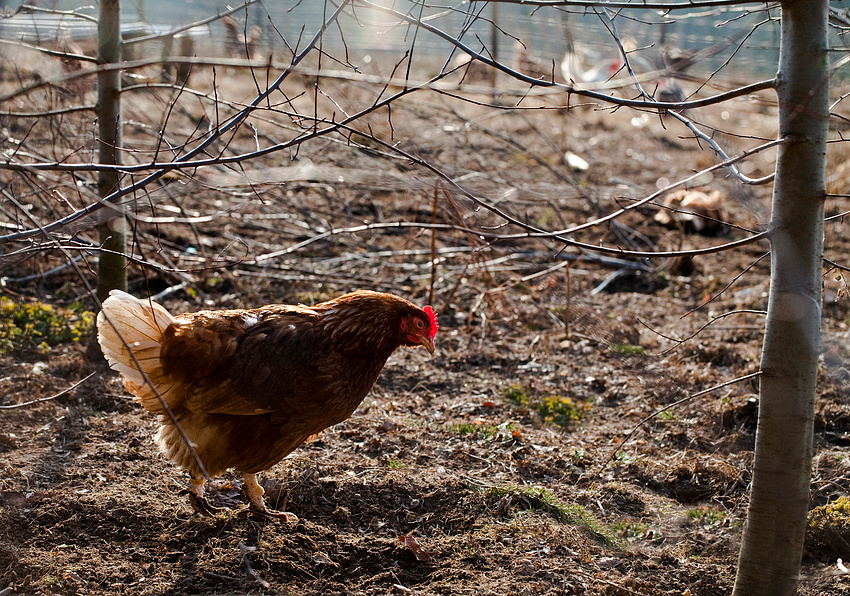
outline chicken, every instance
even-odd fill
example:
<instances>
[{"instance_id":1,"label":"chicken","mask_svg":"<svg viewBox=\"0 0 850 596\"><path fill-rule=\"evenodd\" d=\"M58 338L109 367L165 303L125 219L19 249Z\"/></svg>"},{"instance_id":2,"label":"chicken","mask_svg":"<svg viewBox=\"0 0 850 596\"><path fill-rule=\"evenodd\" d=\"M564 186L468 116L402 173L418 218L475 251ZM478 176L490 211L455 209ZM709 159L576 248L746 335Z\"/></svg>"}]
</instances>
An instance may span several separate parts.
<instances>
[{"instance_id":1,"label":"chicken","mask_svg":"<svg viewBox=\"0 0 850 596\"><path fill-rule=\"evenodd\" d=\"M97 322L99 343L110 366L123 375L125 387L146 410L159 415L160 427L155 441L167 458L188 471L192 482L188 492L191 506L200 513L209 514L217 509L204 500L204 480L234 468L242 473L245 491L254 510L291 519L292 514L267 510L256 474L272 467L306 440L349 417L371 389L389 356L400 346L424 346L433 356L438 325L435 312L427 305L423 310L403 298L384 293L359 290L314 306L270 305L255 309L203 311L173 317L160 305L114 289L103 303ZM202 470L182 437L176 423L185 433L203 465Z\"/></svg>"},{"instance_id":2,"label":"chicken","mask_svg":"<svg viewBox=\"0 0 850 596\"><path fill-rule=\"evenodd\" d=\"M252 60L261 59L259 43L262 36L262 29L257 25L252 26L246 34L232 18L225 16L221 19L225 30L225 47L228 54L236 57L247 58Z\"/></svg>"},{"instance_id":3,"label":"chicken","mask_svg":"<svg viewBox=\"0 0 850 596\"><path fill-rule=\"evenodd\" d=\"M723 195L718 189L704 188L702 189L685 189L674 191L668 194L663 203L664 208L654 215L654 220L669 228L679 227L686 232L707 235L721 233L724 229L725 212L723 206Z\"/></svg>"}]
</instances>

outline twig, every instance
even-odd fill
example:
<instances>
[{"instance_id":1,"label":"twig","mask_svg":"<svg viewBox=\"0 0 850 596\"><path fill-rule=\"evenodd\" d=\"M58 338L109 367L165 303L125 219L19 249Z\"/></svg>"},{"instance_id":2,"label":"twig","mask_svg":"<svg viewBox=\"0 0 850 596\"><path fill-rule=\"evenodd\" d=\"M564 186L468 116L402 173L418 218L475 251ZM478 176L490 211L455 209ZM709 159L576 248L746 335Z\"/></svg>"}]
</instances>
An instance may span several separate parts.
<instances>
[{"instance_id":1,"label":"twig","mask_svg":"<svg viewBox=\"0 0 850 596\"><path fill-rule=\"evenodd\" d=\"M255 572L249 560L248 553L251 552L256 551L256 547L247 547L240 538L236 541L242 555L242 559L243 563L246 568L248 575L258 582L266 589L270 588L270 584Z\"/></svg>"},{"instance_id":2,"label":"twig","mask_svg":"<svg viewBox=\"0 0 850 596\"><path fill-rule=\"evenodd\" d=\"M434 227L431 231L430 256L431 262L431 273L429 295L428 303L433 305L437 270L436 245L436 228ZM438 197L439 186L435 185L433 195L433 199L431 219L432 226L436 224L437 217Z\"/></svg>"},{"instance_id":3,"label":"twig","mask_svg":"<svg viewBox=\"0 0 850 596\"><path fill-rule=\"evenodd\" d=\"M149 35L130 39L121 42L125 46L172 37L178 34L191 29L202 26L240 11L247 9L247 7L255 3L260 0L246 0L243 4L227 10L218 12L216 15L176 28L165 33Z\"/></svg>"},{"instance_id":4,"label":"twig","mask_svg":"<svg viewBox=\"0 0 850 596\"><path fill-rule=\"evenodd\" d=\"M563 317L563 321L565 326L565 335L567 339L571 339L571 328L570 326L572 298L571 278L571 270L574 263L570 263L565 269L565 305Z\"/></svg>"},{"instance_id":5,"label":"twig","mask_svg":"<svg viewBox=\"0 0 850 596\"><path fill-rule=\"evenodd\" d=\"M141 171L155 170L136 183L116 190L99 201L66 217L36 229L1 237L0 240L18 240L31 237L41 233L50 232L80 218L99 210L103 205L114 203L120 198L132 193L163 177L169 170L184 167L191 167L189 160L198 155L206 152L210 146L229 132L234 133L250 114L259 109L265 99L278 90L284 81L292 71L288 69L261 93L257 96L239 112L227 119L210 132L205 140L191 150L177 158L166 167L161 167L154 163L142 166ZM308 54L321 40L324 33L339 16L351 0L345 0L322 25L302 52L293 58L291 66L295 66L305 58ZM292 141L244 155L260 156L299 144L305 140L327 134L328 130L323 130L310 135L306 133ZM212 157L211 164L244 161L244 156L236 160ZM113 166L120 171L131 171L133 167ZM4 167L10 169L19 164L5 163ZM375 110L369 109L351 118L359 117L364 113L370 113ZM97 164L96 169L104 169L104 164ZM339 126L329 126L329 130L337 130ZM21 168L26 171L29 165Z\"/></svg>"},{"instance_id":6,"label":"twig","mask_svg":"<svg viewBox=\"0 0 850 596\"><path fill-rule=\"evenodd\" d=\"M74 258L70 261L52 268L46 271L31 275L18 278L3 278L3 283L18 283L23 284L38 279L42 279L48 276L62 271L73 266L73 264L85 259L82 255Z\"/></svg>"},{"instance_id":7,"label":"twig","mask_svg":"<svg viewBox=\"0 0 850 596\"><path fill-rule=\"evenodd\" d=\"M637 322L642 325L650 331L663 338L669 341L675 342L675 344L660 353L661 356L665 355L689 341L695 337L708 327L712 325L716 322L728 316L740 314L751 314L766 315L766 311L749 309L731 311L717 315L700 327L690 335L684 338L677 338L668 336L653 328L641 319L637 318Z\"/></svg>"},{"instance_id":8,"label":"twig","mask_svg":"<svg viewBox=\"0 0 850 596\"><path fill-rule=\"evenodd\" d=\"M620 442L600 468L600 472L615 458L617 454L624 445L644 424L666 411L693 399L733 384L760 376L763 372L761 370L728 381L685 397L670 404L654 412L640 421Z\"/></svg>"},{"instance_id":9,"label":"twig","mask_svg":"<svg viewBox=\"0 0 850 596\"><path fill-rule=\"evenodd\" d=\"M679 318L684 318L692 314L715 300L725 293L730 287L754 267L763 259L772 253L768 252L763 254L738 274L723 288L713 296L697 306L693 308Z\"/></svg>"},{"instance_id":10,"label":"twig","mask_svg":"<svg viewBox=\"0 0 850 596\"><path fill-rule=\"evenodd\" d=\"M69 393L88 380L97 373L93 372L84 378L71 386L54 395L22 403L5 406L0 406L0 410L10 410L23 408L56 399Z\"/></svg>"}]
</instances>

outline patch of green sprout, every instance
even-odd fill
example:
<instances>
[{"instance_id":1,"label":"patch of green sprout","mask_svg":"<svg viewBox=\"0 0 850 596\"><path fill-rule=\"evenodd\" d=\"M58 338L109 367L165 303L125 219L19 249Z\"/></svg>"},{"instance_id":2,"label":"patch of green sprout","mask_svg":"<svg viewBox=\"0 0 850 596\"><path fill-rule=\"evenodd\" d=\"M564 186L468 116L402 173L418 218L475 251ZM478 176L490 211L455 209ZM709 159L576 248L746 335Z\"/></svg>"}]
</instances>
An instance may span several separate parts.
<instances>
[{"instance_id":1,"label":"patch of green sprout","mask_svg":"<svg viewBox=\"0 0 850 596\"><path fill-rule=\"evenodd\" d=\"M409 465L405 462L395 459L389 459L388 464L389 468L394 470L403 469L409 468Z\"/></svg>"},{"instance_id":2,"label":"patch of green sprout","mask_svg":"<svg viewBox=\"0 0 850 596\"><path fill-rule=\"evenodd\" d=\"M546 422L550 422L562 427L567 426L580 420L587 414L591 407L589 402L583 401L557 395L544 397L537 407L538 411Z\"/></svg>"},{"instance_id":3,"label":"patch of green sprout","mask_svg":"<svg viewBox=\"0 0 850 596\"><path fill-rule=\"evenodd\" d=\"M725 519L725 511L719 509L707 507L699 507L701 508L691 509L686 512L686 516L691 519L701 522L708 525L714 525L719 523Z\"/></svg>"},{"instance_id":4,"label":"patch of green sprout","mask_svg":"<svg viewBox=\"0 0 850 596\"><path fill-rule=\"evenodd\" d=\"M503 396L510 402L515 405L529 405L530 401L528 394L520 385L511 385L503 390Z\"/></svg>"},{"instance_id":5,"label":"patch of green sprout","mask_svg":"<svg viewBox=\"0 0 850 596\"><path fill-rule=\"evenodd\" d=\"M649 528L647 524L635 522L619 521L613 524L613 529L620 533L623 536L627 538L636 538L645 535Z\"/></svg>"},{"instance_id":6,"label":"patch of green sprout","mask_svg":"<svg viewBox=\"0 0 850 596\"><path fill-rule=\"evenodd\" d=\"M646 353L644 346L630 344L618 343L614 343L610 345L609 350L613 353L623 355L643 355Z\"/></svg>"},{"instance_id":7,"label":"patch of green sprout","mask_svg":"<svg viewBox=\"0 0 850 596\"><path fill-rule=\"evenodd\" d=\"M515 406L527 406L537 411L545 422L564 427L579 421L589 412L592 406L592 402L559 395L546 396L540 399L532 398L527 391L517 384L502 389L503 397Z\"/></svg>"},{"instance_id":8,"label":"patch of green sprout","mask_svg":"<svg viewBox=\"0 0 850 596\"><path fill-rule=\"evenodd\" d=\"M660 420L666 422L671 422L676 421L680 418L674 411L670 410L665 410L656 417Z\"/></svg>"},{"instance_id":9,"label":"patch of green sprout","mask_svg":"<svg viewBox=\"0 0 850 596\"><path fill-rule=\"evenodd\" d=\"M57 308L40 302L18 303L6 297L0 297L0 354L15 349L36 348L42 351L49 351L51 347L62 343L77 342L93 331L95 318L94 313L84 310L80 304L69 308Z\"/></svg>"},{"instance_id":10,"label":"patch of green sprout","mask_svg":"<svg viewBox=\"0 0 850 596\"><path fill-rule=\"evenodd\" d=\"M638 457L632 454L629 454L620 449L610 460L606 465L608 467L612 467L618 465L627 465L639 462L642 460Z\"/></svg>"},{"instance_id":11,"label":"patch of green sprout","mask_svg":"<svg viewBox=\"0 0 850 596\"><path fill-rule=\"evenodd\" d=\"M516 426L509 422L497 425L485 423L484 424L468 423L464 423L450 424L445 427L448 432L470 435L474 435L482 439L489 440L499 435L500 431L512 431Z\"/></svg>"},{"instance_id":12,"label":"patch of green sprout","mask_svg":"<svg viewBox=\"0 0 850 596\"><path fill-rule=\"evenodd\" d=\"M525 504L529 510L545 512L564 522L572 524L582 528L606 544L615 545L617 541L614 533L600 522L581 505L574 503L566 503L562 501L551 491L541 487L521 486L513 484L491 486L486 489L486 494L492 498L499 499L510 498L519 503Z\"/></svg>"},{"instance_id":13,"label":"patch of green sprout","mask_svg":"<svg viewBox=\"0 0 850 596\"><path fill-rule=\"evenodd\" d=\"M446 427L449 432L454 432L462 434L474 434L478 429L477 425L470 423L459 423L455 424L451 424Z\"/></svg>"}]
</instances>

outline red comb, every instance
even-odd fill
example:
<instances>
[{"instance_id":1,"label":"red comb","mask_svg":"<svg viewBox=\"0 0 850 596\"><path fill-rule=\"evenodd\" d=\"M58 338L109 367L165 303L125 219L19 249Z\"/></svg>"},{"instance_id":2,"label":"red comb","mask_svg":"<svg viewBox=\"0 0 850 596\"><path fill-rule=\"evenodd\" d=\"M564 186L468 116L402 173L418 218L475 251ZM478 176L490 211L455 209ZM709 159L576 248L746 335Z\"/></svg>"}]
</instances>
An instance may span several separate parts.
<instances>
[{"instance_id":1,"label":"red comb","mask_svg":"<svg viewBox=\"0 0 850 596\"><path fill-rule=\"evenodd\" d=\"M433 339L437 333L438 327L437 316L430 305L423 308L424 312L428 315L430 326L430 338Z\"/></svg>"}]
</instances>

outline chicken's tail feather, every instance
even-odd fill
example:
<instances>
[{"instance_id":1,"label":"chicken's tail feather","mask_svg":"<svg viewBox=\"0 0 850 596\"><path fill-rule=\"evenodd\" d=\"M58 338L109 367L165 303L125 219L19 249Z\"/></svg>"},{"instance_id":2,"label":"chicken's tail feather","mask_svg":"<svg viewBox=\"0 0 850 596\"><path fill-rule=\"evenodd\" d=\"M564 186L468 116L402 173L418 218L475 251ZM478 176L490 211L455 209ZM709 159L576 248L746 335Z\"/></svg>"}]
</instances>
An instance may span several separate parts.
<instances>
[{"instance_id":1,"label":"chicken's tail feather","mask_svg":"<svg viewBox=\"0 0 850 596\"><path fill-rule=\"evenodd\" d=\"M174 384L164 373L160 360L161 343L164 331L174 319L161 305L148 300L140 300L125 292L113 289L102 305L102 310L97 317L98 341L110 367L123 375L125 386L148 411L162 411L162 407L155 393L145 380L146 375L162 396L168 402L168 394ZM133 358L127 346L131 349L138 363ZM139 365L145 374L140 371Z\"/></svg>"}]
</instances>

